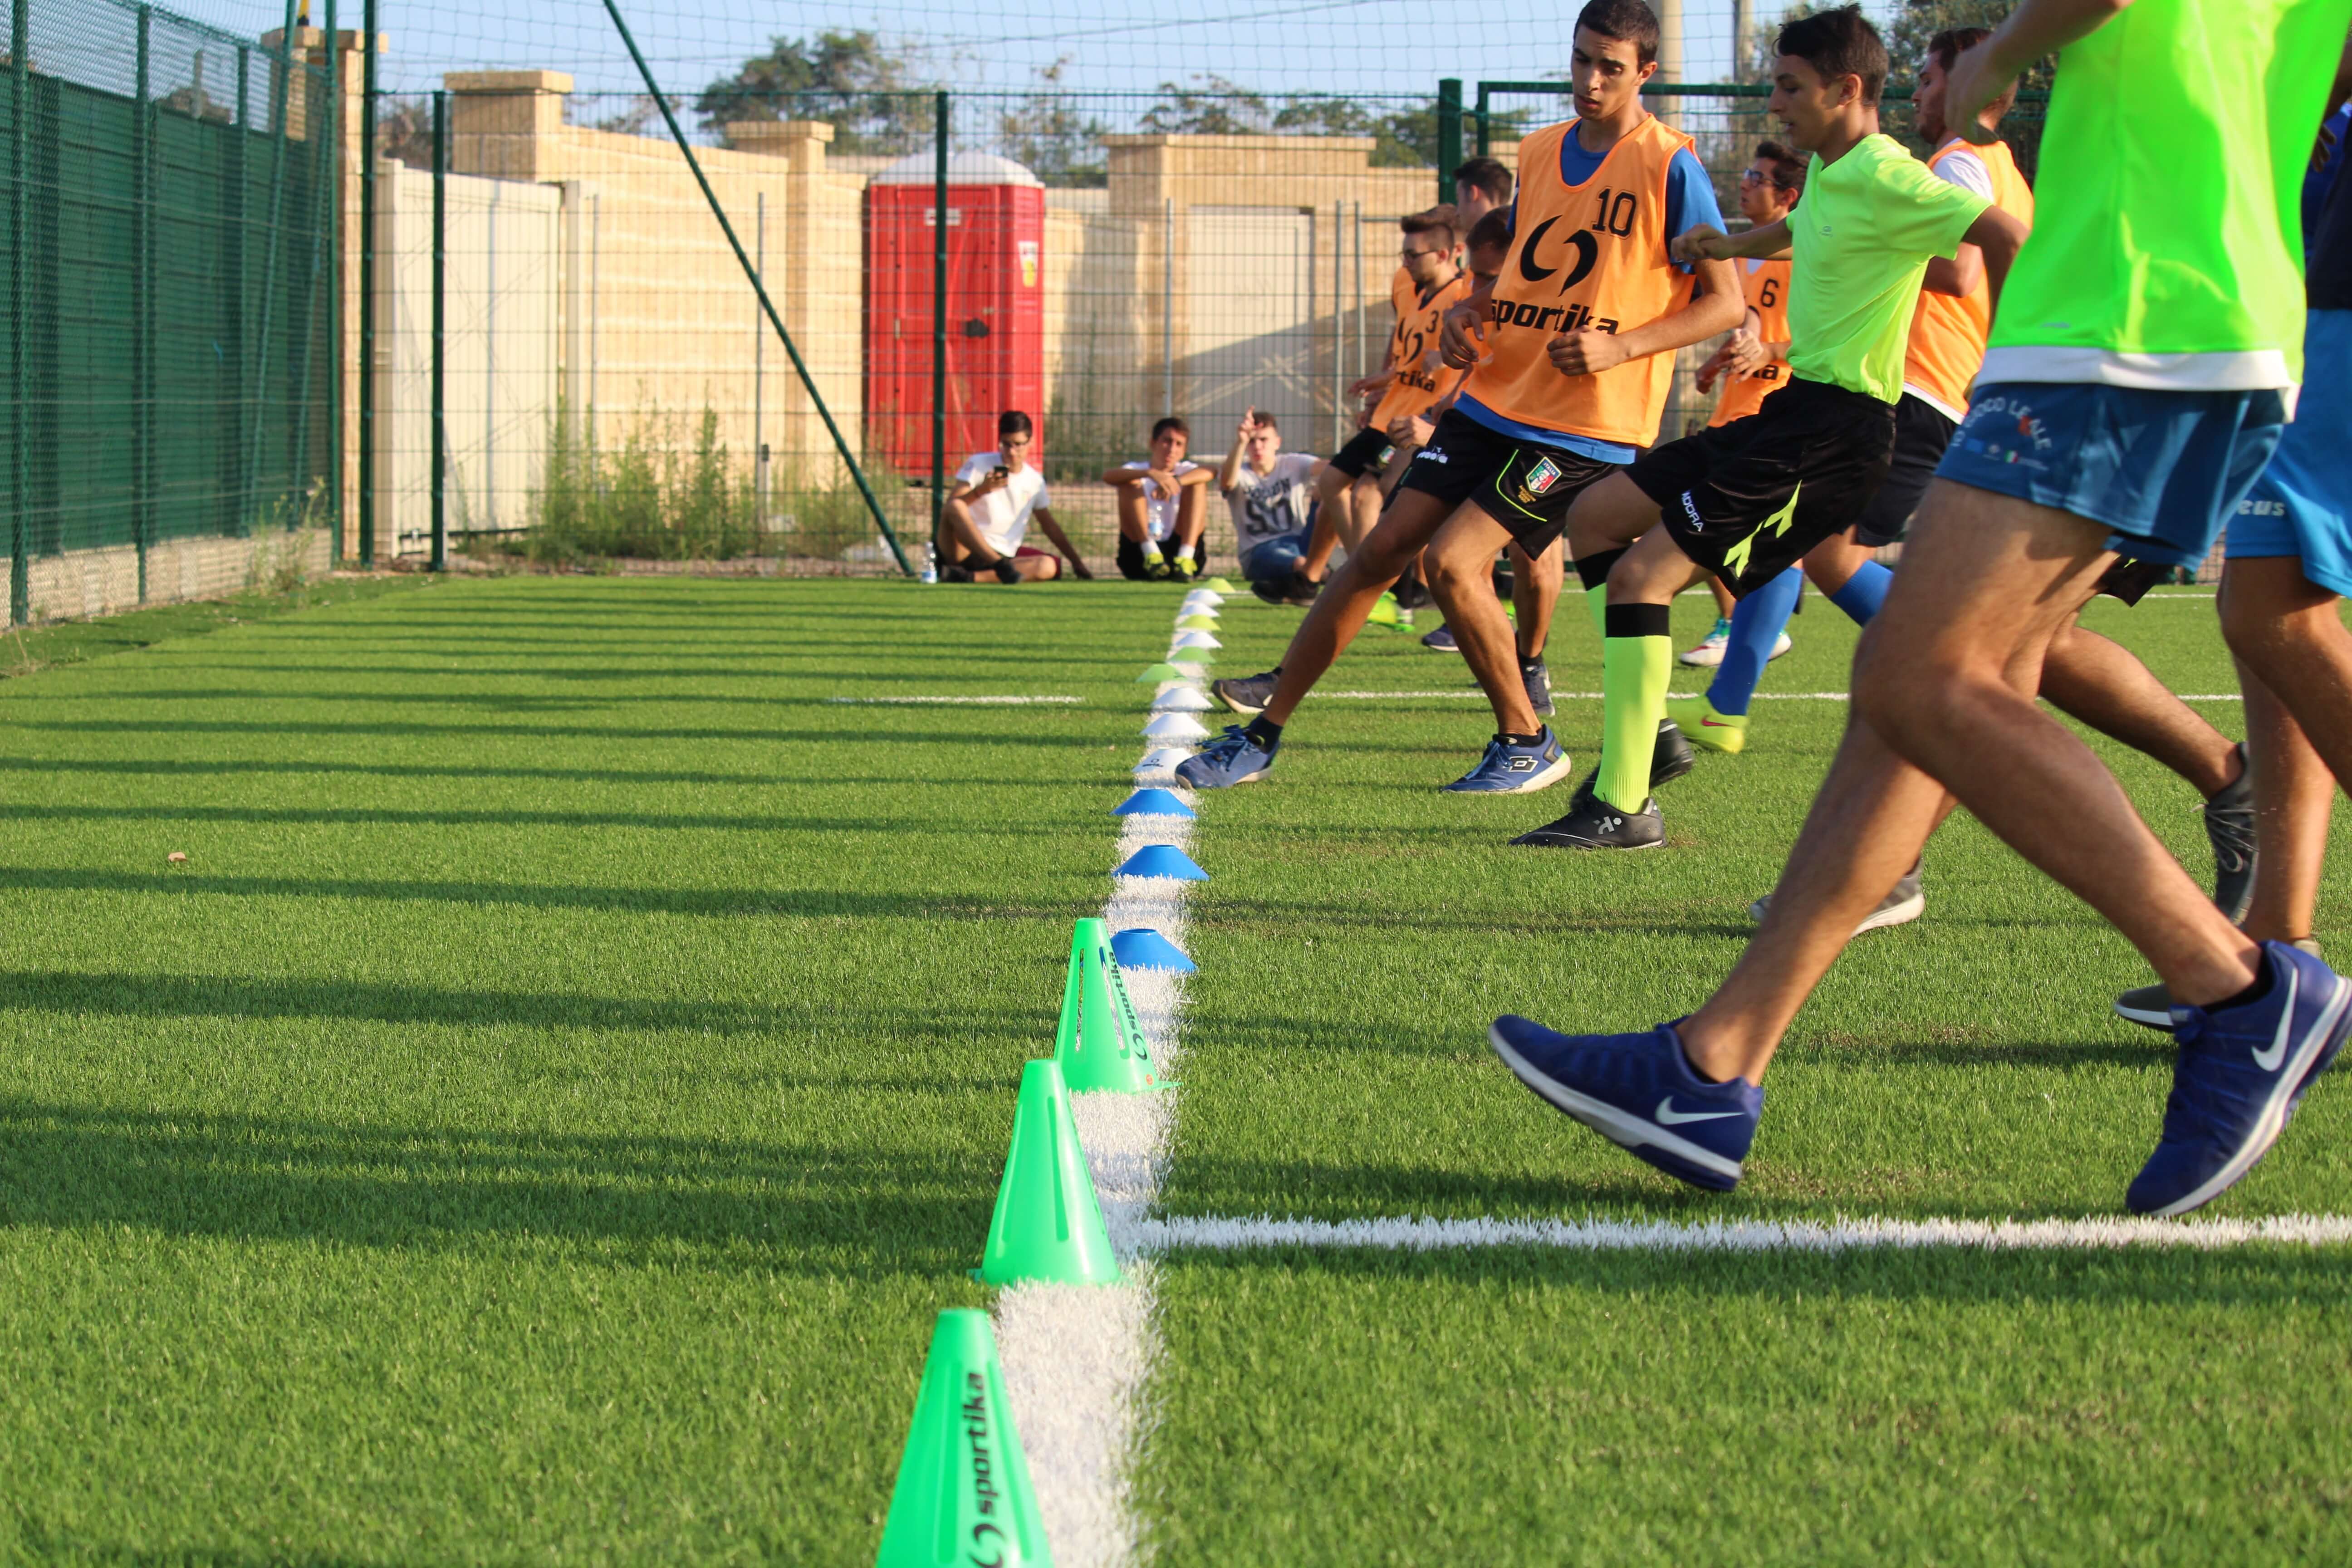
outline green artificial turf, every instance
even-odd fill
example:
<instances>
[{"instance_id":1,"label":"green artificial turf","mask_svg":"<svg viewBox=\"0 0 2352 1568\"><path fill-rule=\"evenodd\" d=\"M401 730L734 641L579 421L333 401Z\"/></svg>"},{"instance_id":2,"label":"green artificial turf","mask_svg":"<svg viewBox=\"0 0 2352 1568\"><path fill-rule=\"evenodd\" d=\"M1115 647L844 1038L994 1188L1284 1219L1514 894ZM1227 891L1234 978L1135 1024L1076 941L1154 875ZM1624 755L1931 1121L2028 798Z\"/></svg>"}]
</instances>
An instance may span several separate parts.
<instances>
[{"instance_id":1,"label":"green artificial turf","mask_svg":"<svg viewBox=\"0 0 2352 1568\"><path fill-rule=\"evenodd\" d=\"M1005 595L880 584L505 579L340 603L0 682L0 884L13 910L0 988L0 1561L261 1563L870 1562L935 1310L985 1299L973 1281L1023 1059L1049 1050L1071 918L1100 909L1137 724L1132 646L1160 651L1172 593ZM842 707L835 695L1025 691L1084 696L1070 709Z\"/></svg>"},{"instance_id":2,"label":"green artificial turf","mask_svg":"<svg viewBox=\"0 0 2352 1568\"><path fill-rule=\"evenodd\" d=\"M0 683L0 886L14 908L0 1002L0 1561L247 1563L870 1562L934 1312L969 1303L1022 1061L1048 1050L1071 918L1100 910L1143 707L1175 594L1116 584L923 590L908 584L507 579L436 584L154 635L92 624L84 660ZM1157 1266L1161 1339L1136 1493L1163 1563L2246 1561L2346 1557L2344 1253L2263 1247L2215 1254L1174 1254ZM1483 1044L1493 1014L1636 1028L1691 1007L1736 955L1837 736L1835 703L1762 703L1748 755L1708 759L1664 796L1673 846L1622 859L1503 847L1567 800L1443 796L1492 727L1475 699L1323 699L1301 711L1272 783L1202 800L1178 1141L1163 1206L1188 1215L2042 1215L2110 1214L2155 1132L2166 1044L2104 1011L2143 971L2118 938L1961 819L1929 849L1927 920L1860 942L1798 1025L1742 1192L1688 1195L1527 1096ZM2220 1215L2347 1210L2346 1091L2329 1080ZM2231 690L2207 598L2093 612L2180 690ZM1370 632L1328 689L1468 691L1460 660ZM1843 690L1853 632L1816 599L1767 690ZM2193 793L2109 746L2151 822L2201 869ZM1298 616L1234 596L1218 674L1270 665ZM1571 601L1551 661L1561 691L1598 689L1591 636ZM1016 693L1081 698L1038 707L838 705L829 698ZM1564 700L1560 732L1589 763L1600 705ZM1695 642L1712 611L1686 598L1676 632ZM2330 879L2320 934L2337 936L2343 884Z\"/></svg>"}]
</instances>

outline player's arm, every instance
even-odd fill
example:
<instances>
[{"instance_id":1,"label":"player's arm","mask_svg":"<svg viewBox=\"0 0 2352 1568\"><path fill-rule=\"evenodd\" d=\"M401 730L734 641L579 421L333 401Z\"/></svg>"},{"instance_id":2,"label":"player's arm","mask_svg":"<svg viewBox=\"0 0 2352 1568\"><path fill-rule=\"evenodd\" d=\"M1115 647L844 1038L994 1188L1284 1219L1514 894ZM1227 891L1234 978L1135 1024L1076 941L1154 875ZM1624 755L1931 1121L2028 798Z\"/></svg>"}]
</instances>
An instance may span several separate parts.
<instances>
[{"instance_id":1,"label":"player's arm","mask_svg":"<svg viewBox=\"0 0 2352 1568\"><path fill-rule=\"evenodd\" d=\"M1767 258L1790 247L1791 239L1785 218L1768 225L1755 226L1738 235L1728 235L1703 222L1676 237L1670 245L1673 259L1688 265L1740 258Z\"/></svg>"},{"instance_id":2,"label":"player's arm","mask_svg":"<svg viewBox=\"0 0 2352 1568\"><path fill-rule=\"evenodd\" d=\"M1255 423L1255 407L1245 410L1243 419L1237 426L1231 445L1218 470L1217 481L1221 493L1230 495L1239 485L1244 449L1251 426Z\"/></svg>"},{"instance_id":3,"label":"player's arm","mask_svg":"<svg viewBox=\"0 0 2352 1568\"><path fill-rule=\"evenodd\" d=\"M1054 517L1049 507L1040 504L1033 510L1033 517L1060 553L1066 558L1075 575L1082 580L1092 580L1093 575L1068 538Z\"/></svg>"},{"instance_id":4,"label":"player's arm","mask_svg":"<svg viewBox=\"0 0 2352 1568\"><path fill-rule=\"evenodd\" d=\"M1106 469L1100 477L1101 482L1108 486L1121 487L1141 484L1151 477L1148 468L1132 468L1120 465Z\"/></svg>"},{"instance_id":5,"label":"player's arm","mask_svg":"<svg viewBox=\"0 0 2352 1568\"><path fill-rule=\"evenodd\" d=\"M1445 312L1440 331L1440 355L1445 366L1465 370L1476 363L1485 351L1484 340L1496 279L1481 278L1463 301Z\"/></svg>"},{"instance_id":6,"label":"player's arm","mask_svg":"<svg viewBox=\"0 0 2352 1568\"><path fill-rule=\"evenodd\" d=\"M1352 398L1370 398L1384 394L1394 380L1394 368L1388 368L1355 381L1347 388L1347 395Z\"/></svg>"},{"instance_id":7,"label":"player's arm","mask_svg":"<svg viewBox=\"0 0 2352 1568\"><path fill-rule=\"evenodd\" d=\"M1963 236L1962 251L1973 247L1979 256L1981 271L1988 284L1992 305L1997 308L2005 280L2030 232L2024 224L1998 206L1987 206Z\"/></svg>"},{"instance_id":8,"label":"player's arm","mask_svg":"<svg viewBox=\"0 0 2352 1568\"><path fill-rule=\"evenodd\" d=\"M1180 488L1206 485L1215 477L1211 469L1203 465L1197 465L1192 468L1177 473L1173 477L1175 485Z\"/></svg>"},{"instance_id":9,"label":"player's arm","mask_svg":"<svg viewBox=\"0 0 2352 1568\"><path fill-rule=\"evenodd\" d=\"M1979 115L2017 77L2036 61L2093 34L2131 5L2134 0L2022 0L1988 37L1957 58L1948 76L1945 121L1973 144L1990 144L1998 132L1982 125Z\"/></svg>"},{"instance_id":10,"label":"player's arm","mask_svg":"<svg viewBox=\"0 0 2352 1568\"><path fill-rule=\"evenodd\" d=\"M1701 260L1695 265L1699 288L1682 309L1624 333L1590 330L1556 335L1546 350L1554 367L1565 375L1594 374L1633 360L1676 350L1740 327L1746 312L1745 296L1733 268L1725 260Z\"/></svg>"}]
</instances>

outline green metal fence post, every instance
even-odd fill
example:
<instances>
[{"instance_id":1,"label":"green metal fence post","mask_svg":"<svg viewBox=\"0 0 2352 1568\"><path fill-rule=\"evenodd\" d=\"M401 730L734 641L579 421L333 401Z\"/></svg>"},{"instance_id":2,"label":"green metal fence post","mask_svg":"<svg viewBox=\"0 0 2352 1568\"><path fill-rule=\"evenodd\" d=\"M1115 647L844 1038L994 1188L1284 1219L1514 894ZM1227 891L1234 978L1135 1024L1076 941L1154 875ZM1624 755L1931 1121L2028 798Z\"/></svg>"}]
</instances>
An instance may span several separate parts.
<instances>
[{"instance_id":1,"label":"green metal fence post","mask_svg":"<svg viewBox=\"0 0 2352 1568\"><path fill-rule=\"evenodd\" d=\"M10 207L12 312L10 330L12 385L10 558L11 562L10 624L22 625L29 619L28 544L29 451L32 421L29 351L25 330L30 318L28 274L31 240L27 122L31 112L28 62L29 0L11 0L11 163Z\"/></svg>"},{"instance_id":2,"label":"green metal fence post","mask_svg":"<svg viewBox=\"0 0 2352 1568\"><path fill-rule=\"evenodd\" d=\"M246 328L250 292L247 264L249 176L247 153L250 139L250 51L241 46L236 52L237 72L234 134L227 161L229 184L225 245L228 288L222 346L221 382L226 450L214 464L218 477L213 510L213 526L222 536L234 533L236 523L236 492L246 449L247 409L244 393L247 362Z\"/></svg>"},{"instance_id":3,"label":"green metal fence post","mask_svg":"<svg viewBox=\"0 0 2352 1568\"><path fill-rule=\"evenodd\" d=\"M1488 83L1480 81L1476 88L1475 116L1476 154L1482 158L1491 155L1490 95Z\"/></svg>"},{"instance_id":4,"label":"green metal fence post","mask_svg":"<svg viewBox=\"0 0 2352 1568\"><path fill-rule=\"evenodd\" d=\"M763 282L709 182L691 143L685 137L667 96L662 91L619 10L616 0L604 0L604 6L665 123L759 300L761 306L866 506L884 542L905 574L915 574L863 470L765 289Z\"/></svg>"},{"instance_id":5,"label":"green metal fence post","mask_svg":"<svg viewBox=\"0 0 2352 1568\"><path fill-rule=\"evenodd\" d=\"M948 344L949 174L950 145L949 93L941 89L935 96L933 237L933 290L931 459L930 469L930 534L935 551L943 520L946 431L946 403Z\"/></svg>"},{"instance_id":6,"label":"green metal fence post","mask_svg":"<svg viewBox=\"0 0 2352 1568\"><path fill-rule=\"evenodd\" d=\"M157 371L156 247L154 243L157 127L152 96L152 7L142 5L137 13L134 102L132 367L134 391L131 530L136 562L138 603L147 599L147 555L154 521Z\"/></svg>"},{"instance_id":7,"label":"green metal fence post","mask_svg":"<svg viewBox=\"0 0 2352 1568\"><path fill-rule=\"evenodd\" d=\"M343 490L343 372L348 350L342 340L341 283L344 148L341 129L342 82L336 0L326 0L326 147L320 209L326 230L324 237L327 274L325 327L331 386L328 413L328 512L335 558L340 559Z\"/></svg>"},{"instance_id":8,"label":"green metal fence post","mask_svg":"<svg viewBox=\"0 0 2352 1568\"><path fill-rule=\"evenodd\" d=\"M303 130L310 144L311 187L307 237L308 262L300 286L296 340L299 368L294 374L289 424L289 483L298 488L299 504L286 522L286 531L299 530L308 520L310 500L312 373L322 338L331 332L332 315L321 315L321 294L331 291L331 279L327 275L335 211L331 176L334 169L334 63L333 0L328 0L324 76L314 76L307 60L299 69L306 109ZM330 482L340 482L340 451L331 439L338 398L330 399L328 416L329 451L323 468ZM327 84L324 112L317 112L313 89ZM331 352L330 363L341 363Z\"/></svg>"},{"instance_id":9,"label":"green metal fence post","mask_svg":"<svg viewBox=\"0 0 2352 1568\"><path fill-rule=\"evenodd\" d=\"M375 552L374 492L376 349L375 242L377 57L377 0L364 0L363 12L361 203L359 447L358 459L358 558L363 569L373 566Z\"/></svg>"},{"instance_id":10,"label":"green metal fence post","mask_svg":"<svg viewBox=\"0 0 2352 1568\"><path fill-rule=\"evenodd\" d=\"M268 210L268 237L258 329L253 350L253 401L256 411L248 450L241 532L249 535L256 518L256 501L259 492L263 434L268 423L261 415L270 372L269 344L272 333L283 229L287 132L294 79L290 47L297 15L295 0L287 0L278 49L276 87L271 106L272 153Z\"/></svg>"},{"instance_id":11,"label":"green metal fence post","mask_svg":"<svg viewBox=\"0 0 2352 1568\"><path fill-rule=\"evenodd\" d=\"M1462 116L1462 81L1458 79L1441 79L1437 108L1437 202L1444 203L1453 200L1454 173L1463 161L1461 147Z\"/></svg>"},{"instance_id":12,"label":"green metal fence post","mask_svg":"<svg viewBox=\"0 0 2352 1568\"><path fill-rule=\"evenodd\" d=\"M447 153L447 92L436 89L433 97L432 158L430 355L430 570L443 572L446 563L445 381L446 240L446 192Z\"/></svg>"}]
</instances>

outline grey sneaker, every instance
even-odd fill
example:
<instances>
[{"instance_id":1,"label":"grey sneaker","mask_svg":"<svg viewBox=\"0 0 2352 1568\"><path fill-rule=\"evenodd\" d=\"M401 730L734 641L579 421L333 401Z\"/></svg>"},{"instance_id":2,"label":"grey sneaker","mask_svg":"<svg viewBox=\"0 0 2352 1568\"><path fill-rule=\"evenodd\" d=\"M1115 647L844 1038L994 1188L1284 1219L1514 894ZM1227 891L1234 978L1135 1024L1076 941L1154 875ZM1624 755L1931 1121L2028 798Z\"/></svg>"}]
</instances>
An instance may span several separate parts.
<instances>
[{"instance_id":1,"label":"grey sneaker","mask_svg":"<svg viewBox=\"0 0 2352 1568\"><path fill-rule=\"evenodd\" d=\"M1573 800L1568 815L1509 840L1510 845L1588 849L1637 849L1662 846L1664 839L1662 817L1654 799L1645 798L1640 810L1629 813L1586 794Z\"/></svg>"},{"instance_id":2,"label":"grey sneaker","mask_svg":"<svg viewBox=\"0 0 2352 1568\"><path fill-rule=\"evenodd\" d=\"M1920 863L1915 861L1913 868L1907 871L1878 906L1857 925L1853 933L1856 937L1867 931L1916 921L1924 912L1925 903ZM1751 917L1760 922L1769 910L1771 895L1768 894L1752 903L1748 911Z\"/></svg>"},{"instance_id":3,"label":"grey sneaker","mask_svg":"<svg viewBox=\"0 0 2352 1568\"><path fill-rule=\"evenodd\" d=\"M1269 773L1276 752L1262 748L1240 726L1229 726L1194 755L1184 760L1173 770L1176 777L1188 787L1203 790L1228 787L1259 778Z\"/></svg>"},{"instance_id":4,"label":"grey sneaker","mask_svg":"<svg viewBox=\"0 0 2352 1568\"><path fill-rule=\"evenodd\" d=\"M1536 714L1547 717L1554 713L1554 705L1549 685L1548 671L1545 662L1539 658L1520 661L1520 671L1527 696Z\"/></svg>"},{"instance_id":5,"label":"grey sneaker","mask_svg":"<svg viewBox=\"0 0 2352 1568\"><path fill-rule=\"evenodd\" d=\"M1227 708L1246 718L1254 718L1262 712L1273 695L1278 679L1278 669L1244 678L1218 679L1211 684L1212 694Z\"/></svg>"},{"instance_id":6,"label":"grey sneaker","mask_svg":"<svg viewBox=\"0 0 2352 1568\"><path fill-rule=\"evenodd\" d=\"M2114 1005L2116 1014L2126 1020L2152 1028L2169 1032L2172 1026L2170 1013L2171 1001L2168 991L2161 982L2126 991L2118 996ZM2315 957L2322 956L2317 939L2306 937L2294 941L2290 945Z\"/></svg>"},{"instance_id":7,"label":"grey sneaker","mask_svg":"<svg viewBox=\"0 0 2352 1568\"><path fill-rule=\"evenodd\" d=\"M2239 779L2210 797L2202 809L2203 825L2215 857L2214 903L2233 924L2243 921L2251 902L2256 867L2256 833L2252 776L2242 742L2236 749L2243 770ZM2159 1026L2169 1027L2168 1019Z\"/></svg>"}]
</instances>

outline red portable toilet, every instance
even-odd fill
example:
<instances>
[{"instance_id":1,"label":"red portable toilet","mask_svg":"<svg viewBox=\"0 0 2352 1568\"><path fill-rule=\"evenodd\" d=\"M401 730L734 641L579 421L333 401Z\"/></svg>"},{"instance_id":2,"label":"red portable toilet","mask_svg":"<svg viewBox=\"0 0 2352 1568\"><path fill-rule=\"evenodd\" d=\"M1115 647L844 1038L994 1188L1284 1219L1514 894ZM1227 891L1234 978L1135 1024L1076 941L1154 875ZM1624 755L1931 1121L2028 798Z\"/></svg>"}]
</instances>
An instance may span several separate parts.
<instances>
[{"instance_id":1,"label":"red portable toilet","mask_svg":"<svg viewBox=\"0 0 2352 1568\"><path fill-rule=\"evenodd\" d=\"M948 236L947 468L950 472L969 454L994 447L996 415L1009 407L1029 412L1044 436L1043 277L1044 186L1034 174L1010 159L975 151L952 153L949 165ZM868 439L903 478L929 478L931 462L935 187L935 155L926 152L899 160L875 175L867 189L865 403Z\"/></svg>"}]
</instances>

